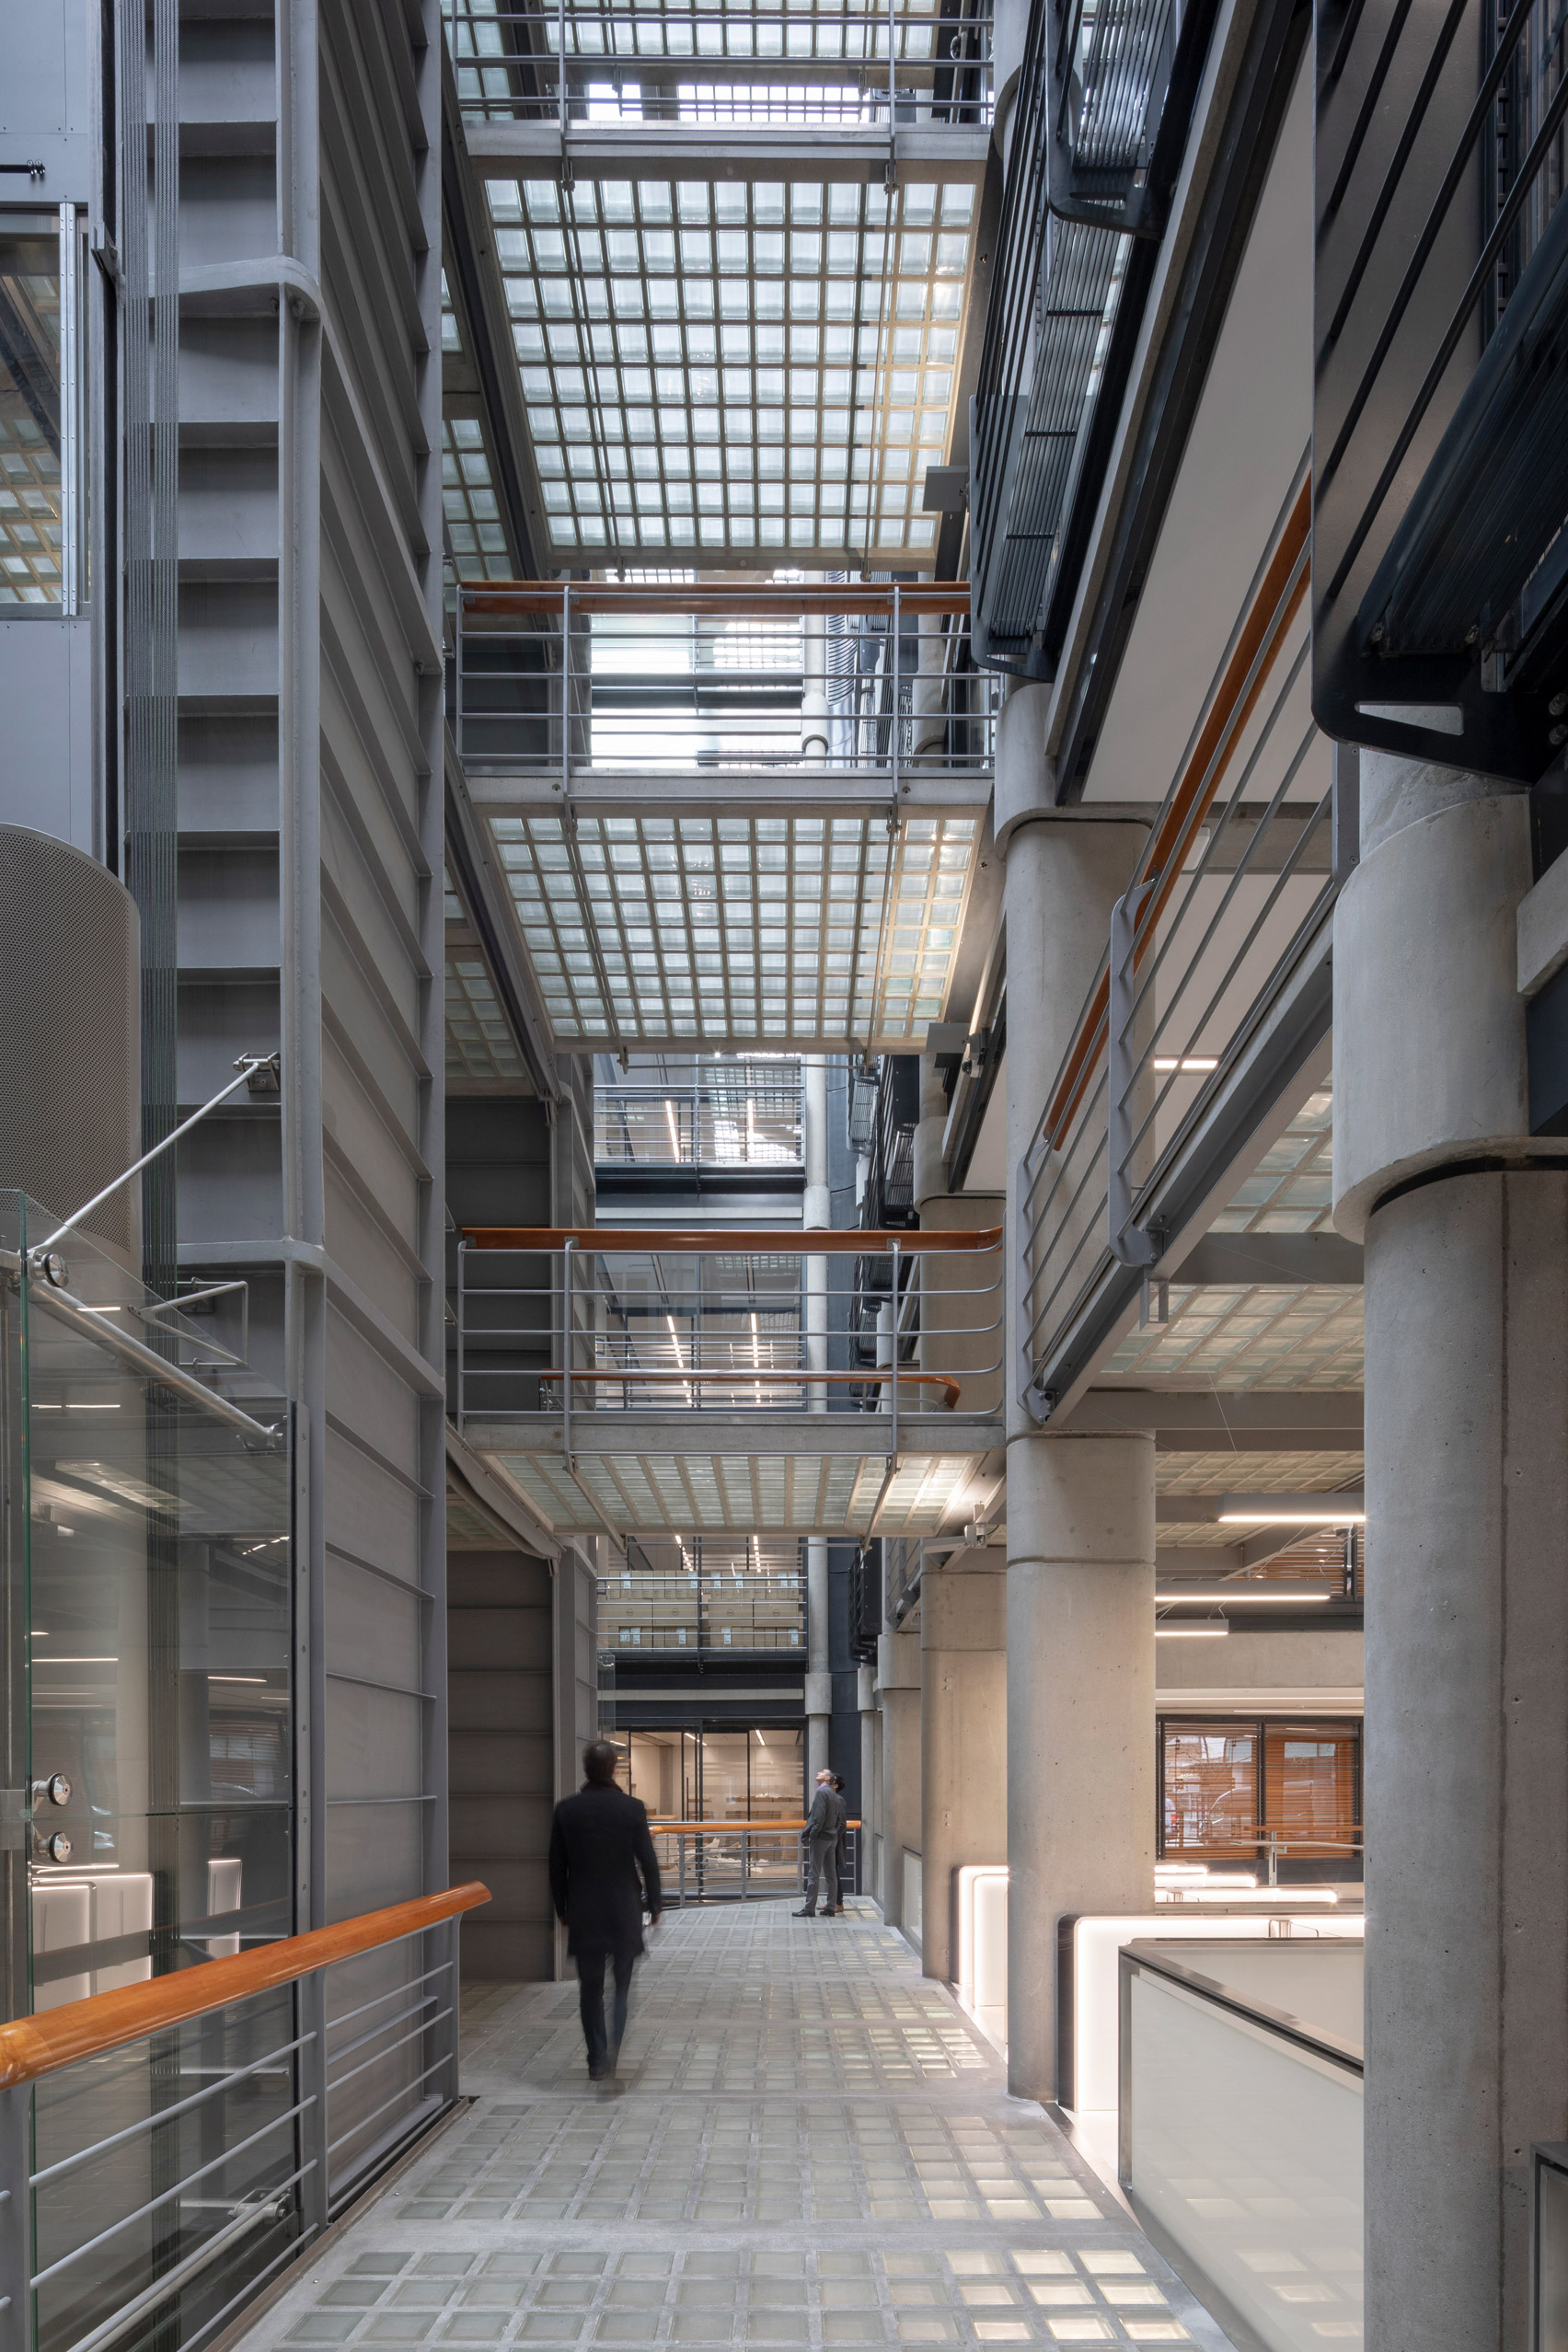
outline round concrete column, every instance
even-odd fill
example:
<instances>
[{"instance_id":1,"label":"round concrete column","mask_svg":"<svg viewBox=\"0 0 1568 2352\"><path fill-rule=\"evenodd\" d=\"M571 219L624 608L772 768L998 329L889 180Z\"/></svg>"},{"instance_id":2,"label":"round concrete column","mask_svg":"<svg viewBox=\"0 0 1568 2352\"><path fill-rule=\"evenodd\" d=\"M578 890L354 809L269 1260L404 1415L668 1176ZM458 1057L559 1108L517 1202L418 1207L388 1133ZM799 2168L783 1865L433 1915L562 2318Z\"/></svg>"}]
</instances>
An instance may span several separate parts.
<instances>
[{"instance_id":1,"label":"round concrete column","mask_svg":"<svg viewBox=\"0 0 1568 2352\"><path fill-rule=\"evenodd\" d=\"M1154 1443L1152 1434L1016 1441L1009 1449L1007 1614L1008 1644L1009 2078L1014 2095L1043 2100L1056 2098L1056 1938L1064 1914L1146 1910L1152 1901L1155 1834Z\"/></svg>"},{"instance_id":2,"label":"round concrete column","mask_svg":"<svg viewBox=\"0 0 1568 2352\"><path fill-rule=\"evenodd\" d=\"M1362 756L1362 861L1338 904L1335 936L1335 1218L1365 1242L1366 1600L1366 2341L1392 2351L1496 2352L1526 2342L1528 2307L1527 2192L1530 2142L1568 2138L1568 1175L1560 1145L1528 1137L1523 1000L1516 995L1516 909L1531 879L1524 799L1485 779L1366 754Z\"/></svg>"},{"instance_id":3,"label":"round concrete column","mask_svg":"<svg viewBox=\"0 0 1568 2352\"><path fill-rule=\"evenodd\" d=\"M1006 1401L1009 1433L1007 1511L1009 1977L1009 2081L1017 2096L1056 2097L1056 1924L1065 1913L1147 1908L1151 1901L1154 1839L1154 1455L1151 1436L1063 1437L1041 1430L1021 1402L1015 1247L1009 1247ZM1128 883L1147 828L1043 809L1049 781L1040 699L1014 694L1004 711L997 749L997 837L1005 839L1009 1003L1020 1007L1008 1032L1007 1090L1009 1237L1017 1237L1017 1171L1038 1125L1108 941L1112 907Z\"/></svg>"},{"instance_id":4,"label":"round concrete column","mask_svg":"<svg viewBox=\"0 0 1568 2352\"><path fill-rule=\"evenodd\" d=\"M889 1628L879 1639L877 1678L881 1699L882 1758L880 1770L882 1864L878 1896L887 1925L905 1930L914 1925L905 1881L905 1853L918 1853L922 1830L921 1647L918 1632Z\"/></svg>"},{"instance_id":5,"label":"round concrete column","mask_svg":"<svg viewBox=\"0 0 1568 2352\"><path fill-rule=\"evenodd\" d=\"M938 1571L928 1563L921 1584L921 1841L923 1910L921 1952L924 1973L945 1983L956 1977L957 1872L963 1866L1005 1863L1007 1839L1006 1802L1008 1669L1005 1579L997 1574Z\"/></svg>"}]
</instances>

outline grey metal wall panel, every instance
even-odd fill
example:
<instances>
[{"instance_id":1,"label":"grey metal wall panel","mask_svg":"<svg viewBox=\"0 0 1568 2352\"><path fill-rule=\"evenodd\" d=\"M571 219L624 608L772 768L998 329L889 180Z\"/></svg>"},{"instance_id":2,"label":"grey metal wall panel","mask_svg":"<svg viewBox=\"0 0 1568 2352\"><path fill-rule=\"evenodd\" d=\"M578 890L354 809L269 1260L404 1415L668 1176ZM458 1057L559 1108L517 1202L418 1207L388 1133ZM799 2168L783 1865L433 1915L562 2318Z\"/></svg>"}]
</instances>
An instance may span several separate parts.
<instances>
[{"instance_id":1,"label":"grey metal wall panel","mask_svg":"<svg viewBox=\"0 0 1568 2352\"><path fill-rule=\"evenodd\" d=\"M50 833L90 855L96 850L93 654L90 623L85 619L63 620L39 616L0 621L0 709L5 712L6 742L0 763L0 822Z\"/></svg>"},{"instance_id":2,"label":"grey metal wall panel","mask_svg":"<svg viewBox=\"0 0 1568 2352\"><path fill-rule=\"evenodd\" d=\"M465 1925L463 1955L466 1978L520 1981L554 1976L554 1930L547 1868L550 1820L556 1793L553 1749L554 1677L552 1670L553 1581L548 1565L517 1551L454 1552L449 1563L447 1616L451 1817L454 1874L481 1878L491 1889L492 1903Z\"/></svg>"}]
</instances>

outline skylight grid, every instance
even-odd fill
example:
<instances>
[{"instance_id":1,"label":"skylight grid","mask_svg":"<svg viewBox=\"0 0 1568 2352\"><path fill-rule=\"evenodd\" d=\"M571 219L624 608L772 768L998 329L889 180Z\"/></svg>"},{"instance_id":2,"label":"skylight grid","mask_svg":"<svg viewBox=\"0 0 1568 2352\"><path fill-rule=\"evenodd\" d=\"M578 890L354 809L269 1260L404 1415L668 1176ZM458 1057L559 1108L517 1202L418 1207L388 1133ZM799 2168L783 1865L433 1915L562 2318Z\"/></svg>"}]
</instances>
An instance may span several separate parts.
<instances>
[{"instance_id":1,"label":"skylight grid","mask_svg":"<svg viewBox=\"0 0 1568 2352\"><path fill-rule=\"evenodd\" d=\"M456 571L463 580L508 579L513 569L502 521L480 419L445 416L443 425L443 502L447 532Z\"/></svg>"},{"instance_id":2,"label":"skylight grid","mask_svg":"<svg viewBox=\"0 0 1568 2352\"><path fill-rule=\"evenodd\" d=\"M817 182L590 181L491 179L486 183L553 552L689 548L708 552L796 548L859 562L931 561L938 521L921 511L925 472L947 449L976 193L970 183L911 183L896 189Z\"/></svg>"},{"instance_id":3,"label":"skylight grid","mask_svg":"<svg viewBox=\"0 0 1568 2352\"><path fill-rule=\"evenodd\" d=\"M523 814L491 820L501 861L515 900L528 953L552 1027L560 1042L640 1043L656 1039L861 1043L899 1051L942 1013L973 860L975 820L945 816L905 820L891 846L884 824L870 817L580 817L575 847L587 899L581 895L562 818Z\"/></svg>"},{"instance_id":4,"label":"skylight grid","mask_svg":"<svg viewBox=\"0 0 1568 2352\"><path fill-rule=\"evenodd\" d=\"M457 952L447 956L445 967L445 1058L448 1076L492 1083L520 1081L525 1076L524 1066L486 965L477 954Z\"/></svg>"}]
</instances>

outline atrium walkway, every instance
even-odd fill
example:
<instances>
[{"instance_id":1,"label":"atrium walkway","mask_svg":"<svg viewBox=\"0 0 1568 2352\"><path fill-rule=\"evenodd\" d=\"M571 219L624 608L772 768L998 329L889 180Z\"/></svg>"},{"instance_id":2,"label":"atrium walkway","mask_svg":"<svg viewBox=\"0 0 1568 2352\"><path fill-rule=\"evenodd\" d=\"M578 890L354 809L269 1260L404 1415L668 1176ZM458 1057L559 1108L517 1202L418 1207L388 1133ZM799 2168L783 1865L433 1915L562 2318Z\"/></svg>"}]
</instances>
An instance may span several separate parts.
<instances>
[{"instance_id":1,"label":"atrium walkway","mask_svg":"<svg viewBox=\"0 0 1568 2352\"><path fill-rule=\"evenodd\" d=\"M245 2352L427 2346L860 2347L928 2345L1193 2343L1224 2352L1227 2341L1038 2108L1008 2099L997 2056L868 1905L836 1922L797 1923L784 1902L668 1915L638 1977L618 2092L587 2089L573 1984L482 1988L467 2002L464 2079L474 2104L324 2254L245 2338Z\"/></svg>"}]
</instances>

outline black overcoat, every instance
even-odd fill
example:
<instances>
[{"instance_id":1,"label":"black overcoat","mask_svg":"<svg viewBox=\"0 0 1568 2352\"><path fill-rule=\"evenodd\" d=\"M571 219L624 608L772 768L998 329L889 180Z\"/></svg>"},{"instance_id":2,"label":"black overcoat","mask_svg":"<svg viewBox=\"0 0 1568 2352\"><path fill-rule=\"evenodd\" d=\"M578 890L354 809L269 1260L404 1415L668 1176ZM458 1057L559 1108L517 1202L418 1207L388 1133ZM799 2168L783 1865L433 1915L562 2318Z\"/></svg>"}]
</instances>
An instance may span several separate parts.
<instances>
[{"instance_id":1,"label":"black overcoat","mask_svg":"<svg viewBox=\"0 0 1568 2352\"><path fill-rule=\"evenodd\" d=\"M556 1913L569 1927L569 1951L575 1958L601 1954L635 1954L643 1951L642 1912L658 1913L662 1908L661 1878L644 1804L617 1786L588 1784L555 1808L549 1855L549 1878Z\"/></svg>"}]
</instances>

